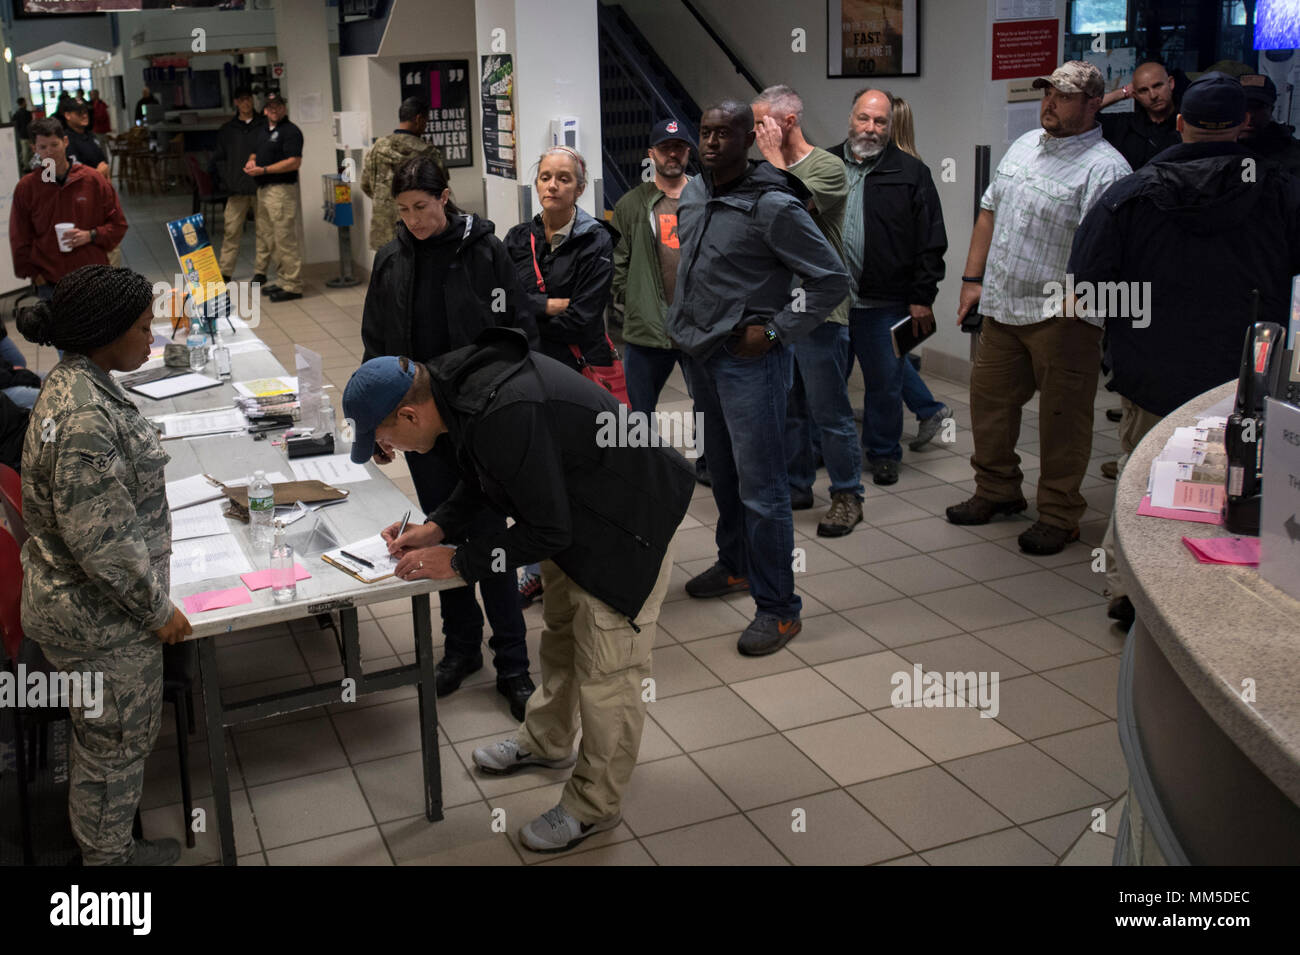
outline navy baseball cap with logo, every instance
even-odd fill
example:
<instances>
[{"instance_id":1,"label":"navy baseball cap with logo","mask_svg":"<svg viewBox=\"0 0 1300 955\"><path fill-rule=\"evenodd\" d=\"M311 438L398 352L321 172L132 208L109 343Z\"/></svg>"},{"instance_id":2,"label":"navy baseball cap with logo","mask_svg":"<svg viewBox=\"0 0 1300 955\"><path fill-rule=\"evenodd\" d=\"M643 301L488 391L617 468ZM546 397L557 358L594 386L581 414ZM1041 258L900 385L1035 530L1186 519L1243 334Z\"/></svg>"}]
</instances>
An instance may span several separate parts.
<instances>
[{"instance_id":1,"label":"navy baseball cap with logo","mask_svg":"<svg viewBox=\"0 0 1300 955\"><path fill-rule=\"evenodd\" d=\"M1246 74L1239 77L1239 81L1243 87L1248 107L1254 107L1263 105L1272 106L1277 100L1277 87L1271 78L1263 74Z\"/></svg>"},{"instance_id":2,"label":"navy baseball cap with logo","mask_svg":"<svg viewBox=\"0 0 1300 955\"><path fill-rule=\"evenodd\" d=\"M677 140L684 142L691 148L695 148L695 144L686 132L684 127L677 121L673 119L658 122L652 129L649 142L650 147L655 147L666 141Z\"/></svg>"},{"instance_id":3,"label":"navy baseball cap with logo","mask_svg":"<svg viewBox=\"0 0 1300 955\"><path fill-rule=\"evenodd\" d=\"M1223 130L1243 124L1245 120L1246 97L1241 84L1237 79L1221 72L1214 71L1205 74L1187 87L1179 110L1185 123L1198 128L1208 130Z\"/></svg>"},{"instance_id":4,"label":"navy baseball cap with logo","mask_svg":"<svg viewBox=\"0 0 1300 955\"><path fill-rule=\"evenodd\" d=\"M370 460L374 452L377 427L397 408L414 381L415 375L412 363L408 362L407 371L402 370L399 357L385 356L365 362L351 377L345 389L342 404L345 418L353 420L355 434L351 450L351 461L360 464Z\"/></svg>"}]
</instances>

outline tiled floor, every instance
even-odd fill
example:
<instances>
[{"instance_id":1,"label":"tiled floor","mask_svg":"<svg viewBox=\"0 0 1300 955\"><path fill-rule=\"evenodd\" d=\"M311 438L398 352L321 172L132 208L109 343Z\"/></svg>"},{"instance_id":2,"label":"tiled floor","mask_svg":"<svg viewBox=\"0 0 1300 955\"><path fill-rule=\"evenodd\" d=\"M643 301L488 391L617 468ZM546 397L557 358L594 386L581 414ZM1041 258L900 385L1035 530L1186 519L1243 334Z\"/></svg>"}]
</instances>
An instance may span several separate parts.
<instances>
[{"instance_id":1,"label":"tiled floor","mask_svg":"<svg viewBox=\"0 0 1300 955\"><path fill-rule=\"evenodd\" d=\"M818 539L814 528L828 501L823 473L816 509L795 514L796 542L807 558L797 586L805 601L804 632L781 652L764 658L741 658L734 645L753 608L747 596L696 602L683 593L685 579L712 563L715 510L709 490L700 486L676 539L675 571L655 653L656 690L621 825L560 859L535 855L518 847L518 827L556 802L566 774L552 771L489 779L470 769L473 748L512 732L513 723L486 667L438 705L446 819L431 825L422 816L415 694L403 690L247 726L228 734L238 845L242 864L1031 864L1109 864L1126 778L1114 720L1121 634L1106 618L1102 576L1090 570L1114 492L1098 468L1119 446L1102 410L1118 400L1099 393L1082 540L1052 559L1021 555L1014 539L1035 515L964 529L947 524L942 510L972 493L968 393L962 385L931 379L932 390L953 408L957 440L904 456L899 484L885 490L867 482L866 523L843 540ZM364 289L325 290L334 267L314 267L302 301L275 305L262 298L262 336L286 365L296 341L320 351L336 398L360 357L359 327ZM233 699L342 675L331 640L307 621L222 637L218 652L226 694ZM916 663L928 670L997 671L1001 681L996 719L969 708L894 708L890 676ZM188 198L127 200L126 263L155 279L170 279L175 267L162 221L188 212ZM182 823L171 713L149 766L143 808L148 833L180 835ZM362 611L363 657L374 668L414 660L408 605L399 600ZM1020 446L1028 481L1037 479L1036 403L1030 403ZM192 768L198 805L210 809L210 786L200 728ZM208 831L183 861L201 865L217 858L215 833ZM662 410L690 409L678 372L663 395ZM541 608L528 609L530 656L536 666ZM39 370L53 366L54 352L24 344ZM236 278L251 274L252 233L246 235ZM415 500L401 463L389 475ZM493 828L504 809L505 832Z\"/></svg>"}]
</instances>

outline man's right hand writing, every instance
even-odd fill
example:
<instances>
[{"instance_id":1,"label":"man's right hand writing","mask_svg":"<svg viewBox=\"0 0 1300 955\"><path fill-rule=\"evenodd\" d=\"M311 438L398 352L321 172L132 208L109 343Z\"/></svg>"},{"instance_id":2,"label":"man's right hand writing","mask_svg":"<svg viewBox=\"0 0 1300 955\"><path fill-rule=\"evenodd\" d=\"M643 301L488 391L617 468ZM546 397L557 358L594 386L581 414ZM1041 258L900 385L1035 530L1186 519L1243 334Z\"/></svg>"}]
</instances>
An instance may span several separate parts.
<instances>
[{"instance_id":1,"label":"man's right hand writing","mask_svg":"<svg viewBox=\"0 0 1300 955\"><path fill-rule=\"evenodd\" d=\"M401 537L397 537L397 533L401 526L401 522L395 522L381 532L381 536L387 544L390 555L396 557L408 550L436 546L444 540L444 533L441 527L435 523L429 522L419 525L409 525Z\"/></svg>"},{"instance_id":2,"label":"man's right hand writing","mask_svg":"<svg viewBox=\"0 0 1300 955\"><path fill-rule=\"evenodd\" d=\"M190 623L180 608L173 605L173 611L170 619L162 628L154 631L160 640L167 644L175 644L180 642L187 636L191 635L193 631Z\"/></svg>"}]
</instances>

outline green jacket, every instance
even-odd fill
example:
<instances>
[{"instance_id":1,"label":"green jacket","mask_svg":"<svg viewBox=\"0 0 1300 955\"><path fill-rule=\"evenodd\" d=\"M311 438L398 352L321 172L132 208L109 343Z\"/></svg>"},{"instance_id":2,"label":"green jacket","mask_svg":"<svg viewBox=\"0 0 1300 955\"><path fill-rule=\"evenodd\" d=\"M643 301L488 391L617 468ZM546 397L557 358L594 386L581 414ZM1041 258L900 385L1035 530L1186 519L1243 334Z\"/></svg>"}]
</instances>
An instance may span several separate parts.
<instances>
[{"instance_id":1,"label":"green jacket","mask_svg":"<svg viewBox=\"0 0 1300 955\"><path fill-rule=\"evenodd\" d=\"M378 139L364 158L360 184L364 194L373 200L369 240L370 249L376 252L394 239L397 214L395 201L390 189L395 170L404 161L416 155L428 155L441 170L445 181L447 175L441 152L437 147L424 141L420 136L403 131L397 131Z\"/></svg>"},{"instance_id":2,"label":"green jacket","mask_svg":"<svg viewBox=\"0 0 1300 955\"><path fill-rule=\"evenodd\" d=\"M164 468L169 459L154 429L109 375L83 355L69 353L48 375L33 410L22 459L23 513L29 537L22 550L24 574L21 613L24 630L36 643L77 650L116 648L158 639L152 632L168 623L173 610L170 595L171 516L166 497Z\"/></svg>"},{"instance_id":3,"label":"green jacket","mask_svg":"<svg viewBox=\"0 0 1300 955\"><path fill-rule=\"evenodd\" d=\"M619 237L614 252L613 303L623 307L623 338L625 342L644 347L670 349L675 347L664 330L664 321L668 308L665 298L654 233L651 225L654 205L665 195L651 179L643 183L623 196L615 206L612 223Z\"/></svg>"}]
</instances>

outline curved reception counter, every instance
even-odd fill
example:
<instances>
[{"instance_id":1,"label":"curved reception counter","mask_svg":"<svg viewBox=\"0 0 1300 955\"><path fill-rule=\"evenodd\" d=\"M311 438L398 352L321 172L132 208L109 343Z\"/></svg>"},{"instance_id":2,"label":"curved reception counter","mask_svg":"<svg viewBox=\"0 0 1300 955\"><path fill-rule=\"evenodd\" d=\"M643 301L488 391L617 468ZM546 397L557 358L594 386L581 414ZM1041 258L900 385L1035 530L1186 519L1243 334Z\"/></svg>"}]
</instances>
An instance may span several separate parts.
<instances>
[{"instance_id":1,"label":"curved reception counter","mask_svg":"<svg viewBox=\"0 0 1300 955\"><path fill-rule=\"evenodd\" d=\"M1130 776L1129 796L1116 841L1115 863L1138 865L1213 865L1300 864L1300 603L1261 578L1254 567L1199 564L1180 538L1230 536L1222 526L1137 516L1151 464L1177 426L1194 425L1197 415L1236 391L1235 381L1201 395L1166 417L1135 449L1121 477L1116 496L1116 554L1137 617L1123 655L1119 686L1119 733Z\"/></svg>"}]
</instances>

